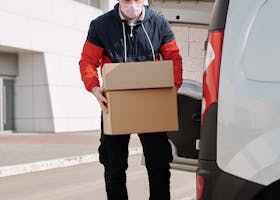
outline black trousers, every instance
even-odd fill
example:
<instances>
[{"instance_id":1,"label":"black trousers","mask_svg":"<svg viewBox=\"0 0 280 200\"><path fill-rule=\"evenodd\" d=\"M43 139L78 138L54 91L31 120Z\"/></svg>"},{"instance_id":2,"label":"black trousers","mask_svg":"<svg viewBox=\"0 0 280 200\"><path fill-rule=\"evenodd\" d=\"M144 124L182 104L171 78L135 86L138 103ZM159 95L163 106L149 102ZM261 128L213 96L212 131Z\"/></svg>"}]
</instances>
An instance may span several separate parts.
<instances>
[{"instance_id":1,"label":"black trousers","mask_svg":"<svg viewBox=\"0 0 280 200\"><path fill-rule=\"evenodd\" d=\"M145 159L146 168L148 173L150 193L150 200L170 200L170 163L172 160L172 152L170 143L168 142L168 138L165 132L159 133L150 133L138 134L143 148ZM101 119L101 134L99 150L99 160L104 165L105 173L104 172L105 179L107 196L108 200L127 200L128 198L126 183L126 171L128 167L128 146L130 135L117 135L113 136L109 135L104 135L103 128L103 123Z\"/></svg>"}]
</instances>

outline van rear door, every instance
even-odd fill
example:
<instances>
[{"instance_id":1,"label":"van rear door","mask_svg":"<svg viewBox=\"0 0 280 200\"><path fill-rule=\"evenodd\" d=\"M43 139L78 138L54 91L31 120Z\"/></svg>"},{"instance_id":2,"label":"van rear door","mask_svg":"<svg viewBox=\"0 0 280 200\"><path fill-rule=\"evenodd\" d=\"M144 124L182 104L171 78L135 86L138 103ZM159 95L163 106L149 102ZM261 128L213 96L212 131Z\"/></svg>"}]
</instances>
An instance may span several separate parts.
<instances>
[{"instance_id":1,"label":"van rear door","mask_svg":"<svg viewBox=\"0 0 280 200\"><path fill-rule=\"evenodd\" d=\"M198 164L199 144L200 136L201 114L202 84L203 65L204 61L205 47L205 42L207 39L208 28L214 3L214 0L191 0L185 1L163 0L154 0L149 2L151 7L159 12L168 20L173 31L183 59L183 84L178 91L178 104L179 126L179 131L173 132L168 132L169 140L172 146L173 156L173 161L170 166L175 169L185 170L195 172Z\"/></svg>"},{"instance_id":2,"label":"van rear door","mask_svg":"<svg viewBox=\"0 0 280 200\"><path fill-rule=\"evenodd\" d=\"M174 169L177 169L189 171L196 171L197 167L197 162L199 150L198 146L200 137L201 110L201 99L202 93L201 84L197 82L189 80L185 80L182 86L178 91L178 104L179 126L179 131L173 132L168 132L168 136L172 147L173 157L173 161L170 166Z\"/></svg>"}]
</instances>

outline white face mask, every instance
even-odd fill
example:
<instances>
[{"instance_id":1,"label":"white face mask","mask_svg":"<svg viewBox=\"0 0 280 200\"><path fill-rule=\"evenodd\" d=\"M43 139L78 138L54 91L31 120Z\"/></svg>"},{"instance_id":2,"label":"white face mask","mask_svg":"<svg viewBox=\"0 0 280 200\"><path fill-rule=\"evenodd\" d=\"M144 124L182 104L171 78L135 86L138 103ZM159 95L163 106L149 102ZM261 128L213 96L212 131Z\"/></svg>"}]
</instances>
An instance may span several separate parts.
<instances>
[{"instance_id":1,"label":"white face mask","mask_svg":"<svg viewBox=\"0 0 280 200\"><path fill-rule=\"evenodd\" d=\"M140 16L143 9L143 4L141 3L132 3L128 4L121 4L120 7L121 5L121 10L123 14L131 19L136 19Z\"/></svg>"}]
</instances>

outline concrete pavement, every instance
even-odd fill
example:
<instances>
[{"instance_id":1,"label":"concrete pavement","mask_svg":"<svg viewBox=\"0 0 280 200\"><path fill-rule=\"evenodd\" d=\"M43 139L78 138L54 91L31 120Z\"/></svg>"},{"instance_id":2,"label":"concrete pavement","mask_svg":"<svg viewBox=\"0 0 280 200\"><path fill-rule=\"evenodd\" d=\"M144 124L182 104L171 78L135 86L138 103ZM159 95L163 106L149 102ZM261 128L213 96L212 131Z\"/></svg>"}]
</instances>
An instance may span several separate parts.
<instances>
[{"instance_id":1,"label":"concrete pavement","mask_svg":"<svg viewBox=\"0 0 280 200\"><path fill-rule=\"evenodd\" d=\"M92 163L57 169L49 170L41 172L31 173L20 175L0 178L0 199L7 200L76 200L80 199L85 200L105 200L106 198L105 184L103 175L104 171L103 166L96 162L92 162ZM133 156L130 156L128 160L129 166L127 172L127 184L129 199L132 200L147 200L149 195L149 186L147 173L145 167L140 164L141 160L141 155L137 155ZM187 172L175 170L171 170L171 200L194 200L195 186L195 174Z\"/></svg>"},{"instance_id":2,"label":"concrete pavement","mask_svg":"<svg viewBox=\"0 0 280 200\"><path fill-rule=\"evenodd\" d=\"M51 169L70 166L98 161L99 131L95 132L85 132L65 133L33 134L26 133L22 134L18 133L0 134L0 177L3 177ZM143 151L137 135L132 135L129 146L130 155L139 154Z\"/></svg>"},{"instance_id":3,"label":"concrete pavement","mask_svg":"<svg viewBox=\"0 0 280 200\"><path fill-rule=\"evenodd\" d=\"M8 188L9 186L7 180L16 180L22 176L12 176L14 175L27 174L33 172L45 171L51 169L61 170L58 168L74 166L81 167L89 165L79 165L89 163L90 166L96 166L100 168L103 167L94 161L98 161L99 131L96 132L84 132L47 134L19 133L0 134L0 178L1 188L4 188L4 182ZM176 170L172 170L172 176L171 185L173 184L178 185L172 199L191 200L195 200L195 177L194 173L180 172ZM141 170L144 166L140 166L140 161L142 149L139 139L137 135L132 135L130 140L129 149L130 155L137 155L138 160L137 163L132 163L132 167L137 164ZM144 193L148 195L147 186L142 185ZM144 169L139 177L147 176ZM143 181L135 180L132 185L138 184ZM92 193L92 188L86 188ZM72 168L63 168L62 171ZM132 168L130 172L130 173L134 173ZM87 197L92 197L91 193ZM33 176L37 176L35 172ZM132 196L135 194L132 191ZM7 196L9 193L5 192ZM101 196L105 194L104 191ZM102 196L100 199L104 199ZM134 158L129 158L135 160ZM16 182L12 184L17 184Z\"/></svg>"}]
</instances>

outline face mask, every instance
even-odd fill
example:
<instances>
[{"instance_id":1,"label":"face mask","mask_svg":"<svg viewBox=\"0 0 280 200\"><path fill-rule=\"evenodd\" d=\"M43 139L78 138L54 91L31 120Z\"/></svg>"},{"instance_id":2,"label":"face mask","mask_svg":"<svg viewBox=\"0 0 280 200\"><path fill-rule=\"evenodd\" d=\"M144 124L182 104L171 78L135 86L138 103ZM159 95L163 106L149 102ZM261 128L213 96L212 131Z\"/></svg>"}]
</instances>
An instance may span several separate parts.
<instances>
[{"instance_id":1,"label":"face mask","mask_svg":"<svg viewBox=\"0 0 280 200\"><path fill-rule=\"evenodd\" d=\"M122 13L131 19L135 19L139 17L141 13L143 8L143 4L141 3L133 3L131 4L121 4L121 9Z\"/></svg>"}]
</instances>

